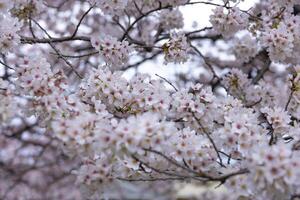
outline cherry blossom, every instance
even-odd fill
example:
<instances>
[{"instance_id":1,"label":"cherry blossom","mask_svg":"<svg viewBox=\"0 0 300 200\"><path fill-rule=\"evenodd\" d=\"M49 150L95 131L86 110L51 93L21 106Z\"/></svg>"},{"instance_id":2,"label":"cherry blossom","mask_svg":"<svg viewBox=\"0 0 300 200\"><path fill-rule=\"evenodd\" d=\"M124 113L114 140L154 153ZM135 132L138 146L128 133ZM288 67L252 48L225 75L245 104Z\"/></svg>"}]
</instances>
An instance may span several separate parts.
<instances>
[{"instance_id":1,"label":"cherry blossom","mask_svg":"<svg viewBox=\"0 0 300 200\"><path fill-rule=\"evenodd\" d=\"M17 19L12 17L9 15L8 14L4 15L1 14L0 17L0 24L1 22L0 29L0 51L5 54L9 52L14 50L18 45L20 42L20 38L18 34L16 33L21 30L20 29L22 25Z\"/></svg>"},{"instance_id":2,"label":"cherry blossom","mask_svg":"<svg viewBox=\"0 0 300 200\"><path fill-rule=\"evenodd\" d=\"M128 62L129 56L129 55L133 50L133 49L129 44L127 41L120 42L115 38L108 36L101 37L99 38L95 36L91 40L93 47L99 51L105 62L109 65L116 67L116 66L120 67Z\"/></svg>"},{"instance_id":3,"label":"cherry blossom","mask_svg":"<svg viewBox=\"0 0 300 200\"><path fill-rule=\"evenodd\" d=\"M225 37L230 37L232 36L238 31L246 28L248 23L248 18L247 14L244 13L239 10L239 8L235 7L229 10L224 10L224 8L222 7L218 7L214 10L214 14L210 16L210 21L212 24L214 28L214 30Z\"/></svg>"},{"instance_id":4,"label":"cherry blossom","mask_svg":"<svg viewBox=\"0 0 300 200\"><path fill-rule=\"evenodd\" d=\"M0 5L0 194L0 199L170 199L276 199L297 199L300 195L299 183L300 117L300 76L299 53L300 35L299 0L264 0L253 2L251 8L245 10L246 1L228 0L219 1L157 0L90 0L86 1L44 0L1 0ZM189 7L208 6L211 10L206 24L201 17L188 17ZM199 186L202 193L193 197L189 194L182 197L182 188L188 185Z\"/></svg>"},{"instance_id":5,"label":"cherry blossom","mask_svg":"<svg viewBox=\"0 0 300 200\"><path fill-rule=\"evenodd\" d=\"M188 52L190 48L190 46L187 40L187 39L183 33L172 33L170 39L167 43L164 44L163 49L165 53L165 62L168 63L168 62L181 63L186 62L188 58Z\"/></svg>"}]
</instances>

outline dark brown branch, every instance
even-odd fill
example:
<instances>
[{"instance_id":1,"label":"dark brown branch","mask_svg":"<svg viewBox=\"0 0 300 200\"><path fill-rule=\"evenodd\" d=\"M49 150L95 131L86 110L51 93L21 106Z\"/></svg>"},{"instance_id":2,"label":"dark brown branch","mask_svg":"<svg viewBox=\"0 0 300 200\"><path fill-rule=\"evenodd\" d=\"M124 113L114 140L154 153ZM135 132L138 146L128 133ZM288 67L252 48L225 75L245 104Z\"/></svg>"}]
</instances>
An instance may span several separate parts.
<instances>
[{"instance_id":1,"label":"dark brown branch","mask_svg":"<svg viewBox=\"0 0 300 200\"><path fill-rule=\"evenodd\" d=\"M180 180L182 181L187 179L188 178L180 177L174 177L158 178L135 178L137 179L125 178L119 177L116 179L122 180L120 181L136 182L148 182L163 181L169 181Z\"/></svg>"},{"instance_id":2,"label":"dark brown branch","mask_svg":"<svg viewBox=\"0 0 300 200\"><path fill-rule=\"evenodd\" d=\"M8 65L0 60L0 64L3 65L3 66L13 70L13 68Z\"/></svg>"},{"instance_id":3,"label":"dark brown branch","mask_svg":"<svg viewBox=\"0 0 300 200\"><path fill-rule=\"evenodd\" d=\"M77 36L73 37L71 36L56 38L40 38L42 39L37 38L33 38L29 37L21 36L21 43L27 44L44 43L58 43L70 41L74 41L77 40L90 42L90 38L85 36Z\"/></svg>"},{"instance_id":4,"label":"dark brown branch","mask_svg":"<svg viewBox=\"0 0 300 200\"><path fill-rule=\"evenodd\" d=\"M70 37L73 38L75 37L78 31L80 26L84 19L88 14L94 7L96 5L92 5L82 16L79 21L76 27L74 32L73 33Z\"/></svg>"},{"instance_id":5,"label":"dark brown branch","mask_svg":"<svg viewBox=\"0 0 300 200\"><path fill-rule=\"evenodd\" d=\"M260 58L265 61L263 68L260 70L256 76L252 81L252 84L257 84L262 77L263 79L264 74L269 70L269 67L271 63L271 59L270 61L268 54L265 50L263 51L257 55L257 58Z\"/></svg>"}]
</instances>

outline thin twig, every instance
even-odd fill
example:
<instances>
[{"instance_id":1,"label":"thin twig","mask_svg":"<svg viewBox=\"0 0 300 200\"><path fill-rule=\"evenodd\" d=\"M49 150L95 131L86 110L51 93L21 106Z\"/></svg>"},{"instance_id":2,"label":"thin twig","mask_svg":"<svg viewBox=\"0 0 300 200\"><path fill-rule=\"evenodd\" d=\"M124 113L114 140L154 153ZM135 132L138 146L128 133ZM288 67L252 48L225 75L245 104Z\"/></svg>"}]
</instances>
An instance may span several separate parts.
<instances>
[{"instance_id":1,"label":"thin twig","mask_svg":"<svg viewBox=\"0 0 300 200\"><path fill-rule=\"evenodd\" d=\"M57 54L59 58L61 58L73 71L81 80L83 78L75 69L71 63L65 58L61 55L60 51L51 43L53 42L48 42L48 43ZM36 21L34 19L33 22L35 22L35 24L50 38L48 39L52 39L52 38L48 32Z\"/></svg>"},{"instance_id":2,"label":"thin twig","mask_svg":"<svg viewBox=\"0 0 300 200\"><path fill-rule=\"evenodd\" d=\"M12 70L14 70L14 69L5 63L0 60L0 64Z\"/></svg>"},{"instance_id":3,"label":"thin twig","mask_svg":"<svg viewBox=\"0 0 300 200\"><path fill-rule=\"evenodd\" d=\"M157 74L155 74L156 76L160 78L166 82L172 87L173 87L173 88L177 93L178 91L178 90L170 81L163 77Z\"/></svg>"},{"instance_id":4,"label":"thin twig","mask_svg":"<svg viewBox=\"0 0 300 200\"><path fill-rule=\"evenodd\" d=\"M225 167L222 160L221 156L219 152L220 152L217 147L214 141L208 132L207 133L205 129L202 125L199 120L193 112L192 111L193 116L195 119L197 123L200 127L201 129L205 134L209 140L211 144L212 144L215 151L217 155L220 162L219 164L223 167Z\"/></svg>"},{"instance_id":5,"label":"thin twig","mask_svg":"<svg viewBox=\"0 0 300 200\"><path fill-rule=\"evenodd\" d=\"M84 19L93 8L94 8L95 4L93 5L83 14L78 23L76 27L74 32L73 33L70 37L73 38L75 37L78 31L80 26Z\"/></svg>"}]
</instances>

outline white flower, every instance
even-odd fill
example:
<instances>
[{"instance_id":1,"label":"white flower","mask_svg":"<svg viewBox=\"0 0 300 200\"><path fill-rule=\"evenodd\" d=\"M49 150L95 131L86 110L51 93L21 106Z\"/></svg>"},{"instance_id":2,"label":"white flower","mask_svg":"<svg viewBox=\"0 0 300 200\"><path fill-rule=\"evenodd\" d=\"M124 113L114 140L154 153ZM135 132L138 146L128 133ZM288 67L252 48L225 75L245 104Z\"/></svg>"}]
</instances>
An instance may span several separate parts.
<instances>
[{"instance_id":1,"label":"white flower","mask_svg":"<svg viewBox=\"0 0 300 200\"><path fill-rule=\"evenodd\" d=\"M237 59L238 60L243 62L244 63L250 61L250 59L256 56L258 52L259 49L258 48L257 41L249 34L247 34L240 38L238 38L236 37L233 42L234 43L232 49Z\"/></svg>"},{"instance_id":2,"label":"white flower","mask_svg":"<svg viewBox=\"0 0 300 200\"><path fill-rule=\"evenodd\" d=\"M249 166L251 166L251 174L248 178L248 181L254 191L253 192L259 193L263 191L267 193L265 195L276 198L274 196L274 194L279 195L279 199L283 199L290 196L285 192L294 189L292 188L298 187L298 183L294 178L299 176L299 163L297 155L293 155L289 145L281 143L279 144L270 146L266 145L256 148L252 155L252 158L249 158Z\"/></svg>"},{"instance_id":3,"label":"white flower","mask_svg":"<svg viewBox=\"0 0 300 200\"><path fill-rule=\"evenodd\" d=\"M50 65L45 58L32 57L30 58L25 58L22 65L16 71L18 78L17 82L19 85L21 87L28 92L39 96L47 93L51 93L52 89L50 87L50 78L54 75L51 69Z\"/></svg>"},{"instance_id":4,"label":"white flower","mask_svg":"<svg viewBox=\"0 0 300 200\"><path fill-rule=\"evenodd\" d=\"M300 30L300 16L295 16L291 14L287 14L281 21L276 21L270 20L267 16L264 22L266 27L263 33L261 40L263 46L267 47L269 54L271 60L275 62L299 64L299 59L298 55L300 51L299 47L300 38L299 40Z\"/></svg>"},{"instance_id":5,"label":"white flower","mask_svg":"<svg viewBox=\"0 0 300 200\"><path fill-rule=\"evenodd\" d=\"M180 32L181 33L171 33L170 40L166 43L164 44L163 48L165 55L165 63L172 63L170 62L177 63L183 63L187 61L189 57L188 54L189 49L190 51L190 46L184 33Z\"/></svg>"},{"instance_id":6,"label":"white flower","mask_svg":"<svg viewBox=\"0 0 300 200\"><path fill-rule=\"evenodd\" d=\"M220 6L216 8L212 11L215 12L210 17L210 21L213 26L214 29L217 33L222 34L225 38L233 36L238 31L246 28L248 24L248 15L239 10L239 8L235 7L228 10L227 9L227 14L225 11L224 13L224 8Z\"/></svg>"},{"instance_id":7,"label":"white flower","mask_svg":"<svg viewBox=\"0 0 300 200\"><path fill-rule=\"evenodd\" d=\"M128 0L94 0L104 13L115 15L121 14L124 10L128 2Z\"/></svg>"},{"instance_id":8,"label":"white flower","mask_svg":"<svg viewBox=\"0 0 300 200\"><path fill-rule=\"evenodd\" d=\"M268 108L266 107L267 108L262 108L261 111L262 113L266 114L266 115L268 122L269 123L271 124L273 129L274 129L274 132L281 135L286 134L282 131L288 130L287 129L289 126L290 121L290 116L283 108L279 107Z\"/></svg>"},{"instance_id":9,"label":"white flower","mask_svg":"<svg viewBox=\"0 0 300 200\"><path fill-rule=\"evenodd\" d=\"M246 74L241 71L241 70L234 68L222 79L222 84L227 88L231 95L241 98L244 96L245 89L251 85L250 79L248 79Z\"/></svg>"},{"instance_id":10,"label":"white flower","mask_svg":"<svg viewBox=\"0 0 300 200\"><path fill-rule=\"evenodd\" d=\"M148 112L141 115L129 117L127 120L121 120L115 131L116 131L116 134L120 136L119 140L117 142L117 148L124 146L128 149L128 151L133 153L144 148L153 148L159 150L167 148L166 143L171 135L177 131L172 122L161 121L159 114Z\"/></svg>"},{"instance_id":11,"label":"white flower","mask_svg":"<svg viewBox=\"0 0 300 200\"><path fill-rule=\"evenodd\" d=\"M165 10L161 11L160 15L159 16L160 23L162 28L167 31L173 29L179 29L183 27L184 26L183 17L182 13L177 9L173 9L175 10Z\"/></svg>"},{"instance_id":12,"label":"white flower","mask_svg":"<svg viewBox=\"0 0 300 200\"><path fill-rule=\"evenodd\" d=\"M1 123L0 126L0 130L1 132L1 127L5 125L7 122L15 117L20 114L21 106L17 99L14 96L11 92L4 92L2 95L2 91L0 88L0 119ZM1 89L1 85L0 87Z\"/></svg>"},{"instance_id":13,"label":"white flower","mask_svg":"<svg viewBox=\"0 0 300 200\"><path fill-rule=\"evenodd\" d=\"M128 62L130 53L133 51L133 47L129 45L130 44L126 41L119 42L116 38L109 36L97 37L95 36L91 38L91 40L92 46L97 50L99 51L101 56L106 63L108 65L116 69L120 68Z\"/></svg>"},{"instance_id":14,"label":"white flower","mask_svg":"<svg viewBox=\"0 0 300 200\"><path fill-rule=\"evenodd\" d=\"M270 55L271 60L276 61L285 61L292 53L294 46L293 42L294 38L292 34L283 26L282 26L277 29L272 29L269 33L265 33L265 34L263 38L263 45L268 47L269 57Z\"/></svg>"},{"instance_id":15,"label":"white flower","mask_svg":"<svg viewBox=\"0 0 300 200\"><path fill-rule=\"evenodd\" d=\"M6 54L9 52L12 52L18 46L20 42L20 38L17 32L20 31L22 25L17 19L12 17L8 15L4 15L0 14L0 52Z\"/></svg>"}]
</instances>

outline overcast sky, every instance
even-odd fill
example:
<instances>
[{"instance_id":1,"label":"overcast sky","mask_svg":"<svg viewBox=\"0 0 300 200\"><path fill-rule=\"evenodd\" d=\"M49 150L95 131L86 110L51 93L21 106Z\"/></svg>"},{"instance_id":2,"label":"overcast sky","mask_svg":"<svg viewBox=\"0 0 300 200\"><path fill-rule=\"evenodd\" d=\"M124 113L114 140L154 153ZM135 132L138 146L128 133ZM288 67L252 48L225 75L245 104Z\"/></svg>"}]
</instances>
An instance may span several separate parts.
<instances>
[{"instance_id":1,"label":"overcast sky","mask_svg":"<svg viewBox=\"0 0 300 200\"><path fill-rule=\"evenodd\" d=\"M197 5L185 6L181 8L181 9L185 18L185 22L187 27L191 27L191 26L194 20L195 21L199 24L200 27L210 26L209 19L210 14L212 13L212 9L216 8L214 7L216 6L200 4L195 4ZM259 0L244 0L244 2L241 2L239 5L240 8L244 10L247 10L253 6ZM221 0L214 0L210 2L219 4L223 4L223 1ZM195 2L200 0L192 0L192 2ZM208 1L210 0L205 0Z\"/></svg>"}]
</instances>

